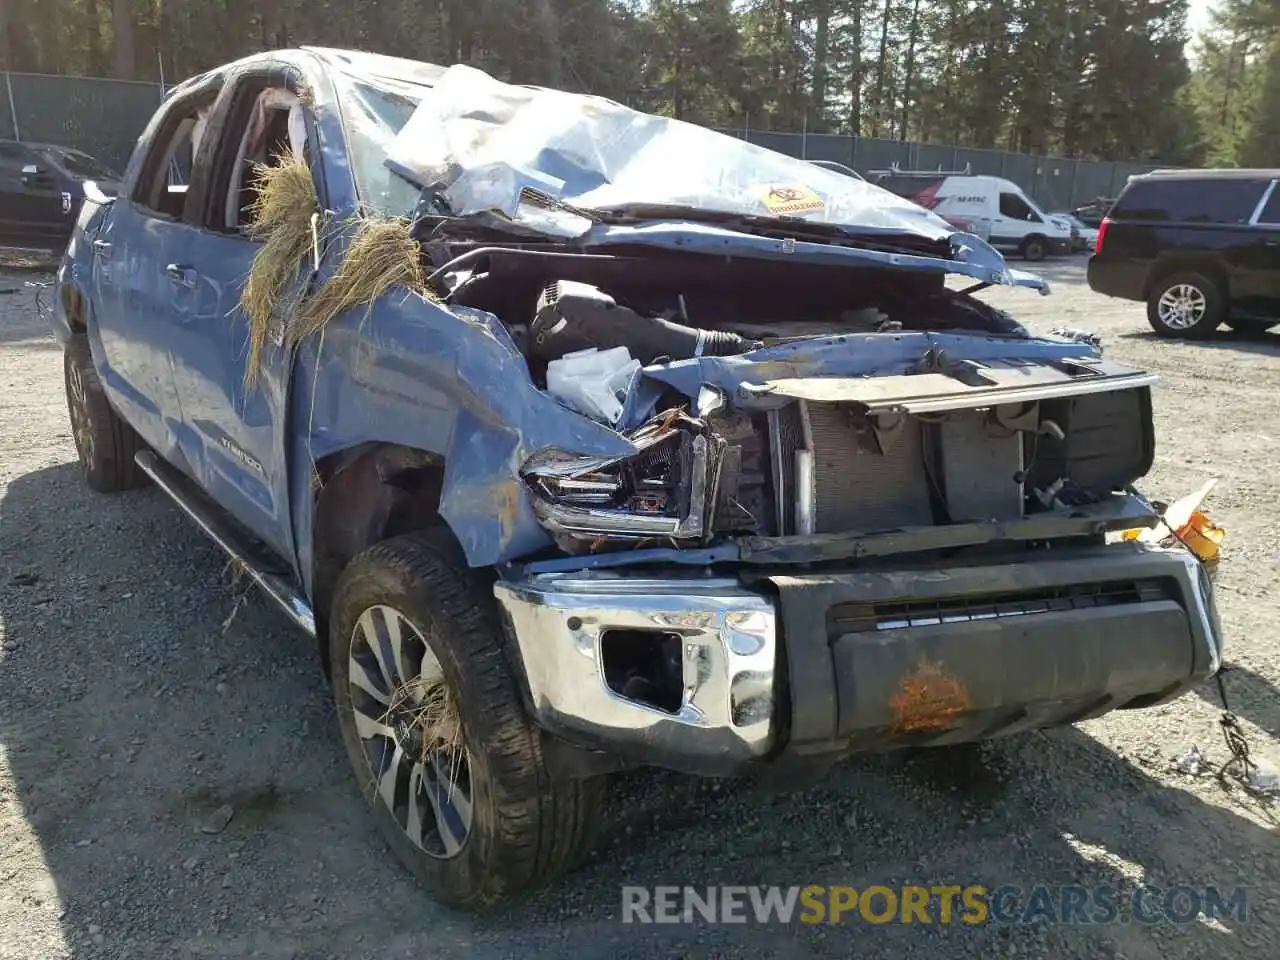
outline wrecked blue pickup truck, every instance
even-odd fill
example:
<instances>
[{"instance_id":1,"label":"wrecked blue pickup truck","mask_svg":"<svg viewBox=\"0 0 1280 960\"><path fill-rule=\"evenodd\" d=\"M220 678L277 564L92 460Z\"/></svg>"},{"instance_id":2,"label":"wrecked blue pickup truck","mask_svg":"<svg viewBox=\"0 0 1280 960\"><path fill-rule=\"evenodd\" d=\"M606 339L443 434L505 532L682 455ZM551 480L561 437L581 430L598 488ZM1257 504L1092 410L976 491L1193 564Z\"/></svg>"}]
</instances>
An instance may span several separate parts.
<instances>
[{"instance_id":1,"label":"wrecked blue pickup truck","mask_svg":"<svg viewBox=\"0 0 1280 960\"><path fill-rule=\"evenodd\" d=\"M153 482L177 502L296 623L316 636L360 788L392 849L441 901L480 906L517 893L568 867L588 847L609 773L638 764L709 776L819 767L857 751L970 742L1166 701L1219 668L1222 641L1208 577L1190 551L1130 535L1159 525L1156 508L1133 488L1155 456L1149 375L1106 359L1093 343L1066 335L1038 337L972 295L991 284L1048 292L977 239L879 188L718 134L586 96L508 85L476 72L319 48L256 55L175 87L141 137L116 198L90 194L57 279L70 420L89 485L105 492Z\"/></svg>"}]
</instances>

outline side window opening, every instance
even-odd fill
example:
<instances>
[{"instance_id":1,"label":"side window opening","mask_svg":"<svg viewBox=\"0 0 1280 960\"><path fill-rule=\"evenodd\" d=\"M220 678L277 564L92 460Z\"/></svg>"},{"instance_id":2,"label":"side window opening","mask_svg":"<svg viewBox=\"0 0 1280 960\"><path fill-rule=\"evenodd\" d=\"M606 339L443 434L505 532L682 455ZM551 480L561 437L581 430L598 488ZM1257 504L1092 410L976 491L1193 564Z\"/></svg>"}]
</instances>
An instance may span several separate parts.
<instances>
[{"instance_id":1,"label":"side window opening","mask_svg":"<svg viewBox=\"0 0 1280 960\"><path fill-rule=\"evenodd\" d=\"M282 87L266 87L253 94L251 104L243 111L241 123L228 128L242 130L235 154L220 178L219 188L225 185L225 192L215 191L208 227L219 231L243 234L250 224L257 193L254 170L258 164L273 165L290 156L307 159L307 133L305 108L295 93Z\"/></svg>"},{"instance_id":2,"label":"side window opening","mask_svg":"<svg viewBox=\"0 0 1280 960\"><path fill-rule=\"evenodd\" d=\"M0 143L0 160L8 164L21 164L27 159L28 155L26 149L23 145L15 143Z\"/></svg>"},{"instance_id":3,"label":"side window opening","mask_svg":"<svg viewBox=\"0 0 1280 960\"><path fill-rule=\"evenodd\" d=\"M1127 220L1197 224L1239 225L1248 223L1269 181L1240 178L1206 178L1193 179L1145 180L1132 181L1117 202L1114 215Z\"/></svg>"},{"instance_id":4,"label":"side window opening","mask_svg":"<svg viewBox=\"0 0 1280 960\"><path fill-rule=\"evenodd\" d=\"M1280 225L1280 181L1276 181L1269 197L1258 218L1258 224L1275 225Z\"/></svg>"},{"instance_id":5,"label":"side window opening","mask_svg":"<svg viewBox=\"0 0 1280 960\"><path fill-rule=\"evenodd\" d=\"M1032 221L1037 219L1029 205L1020 197L1015 194L1001 192L999 202L999 209L1002 216L1019 221Z\"/></svg>"},{"instance_id":6,"label":"side window opening","mask_svg":"<svg viewBox=\"0 0 1280 960\"><path fill-rule=\"evenodd\" d=\"M131 198L136 206L147 212L167 219L178 220L182 218L188 189L191 183L195 151L211 106L208 102L191 103L186 109L176 107L160 130L152 149L144 161Z\"/></svg>"}]
</instances>

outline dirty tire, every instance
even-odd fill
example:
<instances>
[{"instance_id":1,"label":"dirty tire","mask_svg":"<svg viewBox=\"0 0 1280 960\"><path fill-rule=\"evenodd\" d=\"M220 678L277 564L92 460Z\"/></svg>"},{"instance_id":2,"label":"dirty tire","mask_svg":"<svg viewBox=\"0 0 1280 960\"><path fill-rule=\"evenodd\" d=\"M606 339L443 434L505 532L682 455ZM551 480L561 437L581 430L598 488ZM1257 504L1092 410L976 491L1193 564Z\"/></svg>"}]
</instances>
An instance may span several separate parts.
<instances>
[{"instance_id":1,"label":"dirty tire","mask_svg":"<svg viewBox=\"0 0 1280 960\"><path fill-rule=\"evenodd\" d=\"M1038 262L1045 259L1047 249L1044 239L1037 237L1030 237L1023 241L1021 248L1022 255L1025 260L1033 262Z\"/></svg>"},{"instance_id":2,"label":"dirty tire","mask_svg":"<svg viewBox=\"0 0 1280 960\"><path fill-rule=\"evenodd\" d=\"M1162 277L1152 285L1147 300L1147 316L1152 329L1161 336L1199 339L1211 336L1226 318L1226 298L1219 284L1201 273L1181 271ZM1182 302L1190 312L1181 317L1170 312L1172 304Z\"/></svg>"},{"instance_id":3,"label":"dirty tire","mask_svg":"<svg viewBox=\"0 0 1280 960\"><path fill-rule=\"evenodd\" d=\"M333 688L342 738L362 792L379 829L399 860L416 875L436 900L458 907L483 908L537 886L574 867L593 842L603 798L603 780L552 783L544 763L539 735L523 708L517 679L507 660L490 574L470 568L449 531L438 528L385 540L360 554L345 569L336 586L329 629ZM357 623L364 612L379 605L396 609L411 623L438 661L459 713L471 777L471 823L459 850L450 857L430 856L413 841L375 790L369 761L356 728L349 659Z\"/></svg>"},{"instance_id":4,"label":"dirty tire","mask_svg":"<svg viewBox=\"0 0 1280 960\"><path fill-rule=\"evenodd\" d=\"M114 492L131 489L146 484L146 474L135 464L134 455L145 446L140 437L110 406L93 364L89 342L85 334L75 334L67 342L64 349L64 371L68 410L75 444L88 486L99 492Z\"/></svg>"}]
</instances>

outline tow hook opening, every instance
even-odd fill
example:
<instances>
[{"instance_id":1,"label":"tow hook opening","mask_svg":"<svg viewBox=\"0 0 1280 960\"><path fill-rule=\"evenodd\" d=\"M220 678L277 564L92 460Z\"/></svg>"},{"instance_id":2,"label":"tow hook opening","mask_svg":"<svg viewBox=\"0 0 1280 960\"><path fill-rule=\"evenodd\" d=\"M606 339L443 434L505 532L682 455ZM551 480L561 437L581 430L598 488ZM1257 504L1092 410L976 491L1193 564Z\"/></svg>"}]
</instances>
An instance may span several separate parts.
<instances>
[{"instance_id":1,"label":"tow hook opening","mask_svg":"<svg viewBox=\"0 0 1280 960\"><path fill-rule=\"evenodd\" d=\"M600 655L606 683L611 690L625 699L672 714L678 713L683 704L682 640L678 634L663 631L636 629L612 629L602 632L600 640Z\"/></svg>"}]
</instances>

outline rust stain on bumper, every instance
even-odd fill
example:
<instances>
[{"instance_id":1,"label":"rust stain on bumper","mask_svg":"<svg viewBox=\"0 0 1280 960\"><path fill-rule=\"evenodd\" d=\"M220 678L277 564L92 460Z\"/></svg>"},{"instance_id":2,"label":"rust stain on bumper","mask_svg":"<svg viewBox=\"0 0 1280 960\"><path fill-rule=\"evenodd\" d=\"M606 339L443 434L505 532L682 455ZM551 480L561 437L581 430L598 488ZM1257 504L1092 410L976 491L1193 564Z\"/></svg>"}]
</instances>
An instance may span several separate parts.
<instances>
[{"instance_id":1,"label":"rust stain on bumper","mask_svg":"<svg viewBox=\"0 0 1280 960\"><path fill-rule=\"evenodd\" d=\"M894 733L904 734L945 730L950 727L955 719L970 711L970 697L965 685L940 664L922 656L914 670L904 676L889 699L889 704L894 720L892 728Z\"/></svg>"}]
</instances>

